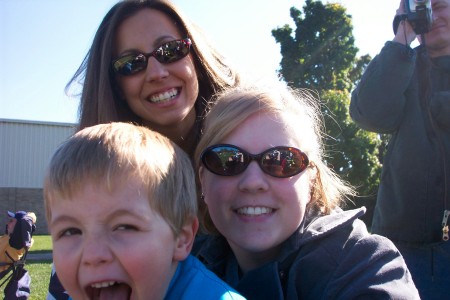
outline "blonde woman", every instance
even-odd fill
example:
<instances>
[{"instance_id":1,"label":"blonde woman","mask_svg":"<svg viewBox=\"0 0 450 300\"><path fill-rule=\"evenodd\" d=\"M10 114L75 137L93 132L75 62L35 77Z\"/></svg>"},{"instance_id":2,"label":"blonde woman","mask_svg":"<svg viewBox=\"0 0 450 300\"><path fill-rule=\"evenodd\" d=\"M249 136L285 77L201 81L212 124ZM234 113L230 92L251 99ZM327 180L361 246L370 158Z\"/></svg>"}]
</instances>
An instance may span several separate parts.
<instances>
[{"instance_id":1,"label":"blonde woman","mask_svg":"<svg viewBox=\"0 0 450 300\"><path fill-rule=\"evenodd\" d=\"M343 211L340 207L346 196L352 194L352 190L328 168L323 156L323 151L320 114L311 97L290 91L286 87L270 88L234 88L218 96L205 120L203 134L196 152L197 163L203 196L202 223L209 234L198 239L197 256L221 278L249 299L419 299L418 294L402 256L387 238L369 234L364 223L357 218L365 213L365 208Z\"/></svg>"}]
</instances>

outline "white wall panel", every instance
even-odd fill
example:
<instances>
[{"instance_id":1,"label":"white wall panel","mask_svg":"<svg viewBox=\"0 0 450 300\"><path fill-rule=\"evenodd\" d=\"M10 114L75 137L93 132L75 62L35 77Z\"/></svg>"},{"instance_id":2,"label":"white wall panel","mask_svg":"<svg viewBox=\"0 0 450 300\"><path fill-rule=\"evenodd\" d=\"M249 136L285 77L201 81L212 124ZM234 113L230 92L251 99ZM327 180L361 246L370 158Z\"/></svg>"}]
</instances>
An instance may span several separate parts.
<instances>
[{"instance_id":1,"label":"white wall panel","mask_svg":"<svg viewBox=\"0 0 450 300\"><path fill-rule=\"evenodd\" d=\"M75 124L62 123L40 122L18 120L0 119L0 187L35 188L42 188L43 179L44 173L50 158L60 143L61 143L74 133L75 128Z\"/></svg>"}]
</instances>

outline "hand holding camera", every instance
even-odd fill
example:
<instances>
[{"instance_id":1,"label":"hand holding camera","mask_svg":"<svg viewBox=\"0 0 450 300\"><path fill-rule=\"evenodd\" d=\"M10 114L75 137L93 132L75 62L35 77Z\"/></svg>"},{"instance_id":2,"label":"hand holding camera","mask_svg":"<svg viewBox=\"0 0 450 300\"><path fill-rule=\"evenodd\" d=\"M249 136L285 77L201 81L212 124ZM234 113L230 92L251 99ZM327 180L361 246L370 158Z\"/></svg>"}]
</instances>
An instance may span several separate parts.
<instances>
[{"instance_id":1,"label":"hand holding camera","mask_svg":"<svg viewBox=\"0 0 450 300\"><path fill-rule=\"evenodd\" d=\"M421 34L426 33L430 30L432 22L432 15L431 0L404 0L405 6L405 11L407 16L406 19L411 25L416 34Z\"/></svg>"},{"instance_id":2,"label":"hand holding camera","mask_svg":"<svg viewBox=\"0 0 450 300\"><path fill-rule=\"evenodd\" d=\"M418 35L426 33L430 30L432 23L432 15L431 0L402 0L396 15L394 19L393 25L394 33L397 35L398 30L401 29L403 37L403 41L408 44L412 42L415 39L415 35ZM401 22L406 20L408 22Z\"/></svg>"}]
</instances>

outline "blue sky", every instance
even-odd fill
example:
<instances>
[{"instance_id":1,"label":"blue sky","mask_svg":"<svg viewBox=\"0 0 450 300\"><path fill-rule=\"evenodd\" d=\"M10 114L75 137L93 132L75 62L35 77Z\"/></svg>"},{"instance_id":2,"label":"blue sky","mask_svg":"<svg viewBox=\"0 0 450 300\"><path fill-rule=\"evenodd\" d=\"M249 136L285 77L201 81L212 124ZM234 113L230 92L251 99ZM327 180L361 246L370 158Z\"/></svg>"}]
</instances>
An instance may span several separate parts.
<instances>
[{"instance_id":1,"label":"blue sky","mask_svg":"<svg viewBox=\"0 0 450 300\"><path fill-rule=\"evenodd\" d=\"M0 118L72 123L77 121L78 98L66 96L63 89L80 64L87 52L97 28L106 13L118 0L39 0L0 0ZM273 77L281 59L279 48L271 34L271 29L293 23L288 13L291 6L302 8L304 0L282 0L172 0L188 17L202 28L218 49L253 78L260 80ZM399 2L394 0L335 0L347 8L348 14L352 15L356 45L360 50L360 55L368 53L373 56L377 54L385 42L393 38L392 27L392 20ZM257 55L251 45L261 45Z\"/></svg>"}]
</instances>

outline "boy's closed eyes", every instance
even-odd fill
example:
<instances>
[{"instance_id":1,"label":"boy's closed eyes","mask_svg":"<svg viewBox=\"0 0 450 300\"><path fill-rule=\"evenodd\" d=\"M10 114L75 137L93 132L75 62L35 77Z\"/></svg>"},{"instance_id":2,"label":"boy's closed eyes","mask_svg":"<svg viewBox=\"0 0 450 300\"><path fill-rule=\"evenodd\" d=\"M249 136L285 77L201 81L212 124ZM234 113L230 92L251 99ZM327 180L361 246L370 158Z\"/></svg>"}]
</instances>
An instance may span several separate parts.
<instances>
[{"instance_id":1,"label":"boy's closed eyes","mask_svg":"<svg viewBox=\"0 0 450 300\"><path fill-rule=\"evenodd\" d=\"M122 211L119 217L115 217L111 218L107 216L104 217L109 220L103 225L108 227L111 232L115 232L120 233L130 232L149 231L150 229L145 227L144 220L147 216L138 216L130 212ZM55 232L55 236L57 239L66 237L70 237L76 235L83 235L83 229L81 224L79 223L83 223L71 217L66 216L62 216L56 220L52 224L52 228L53 226Z\"/></svg>"}]
</instances>

